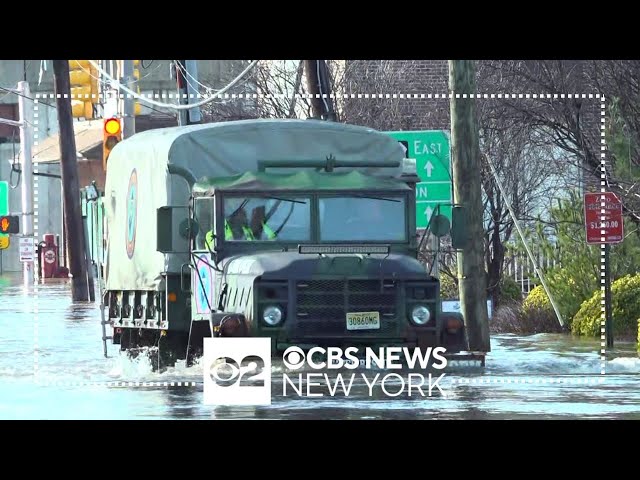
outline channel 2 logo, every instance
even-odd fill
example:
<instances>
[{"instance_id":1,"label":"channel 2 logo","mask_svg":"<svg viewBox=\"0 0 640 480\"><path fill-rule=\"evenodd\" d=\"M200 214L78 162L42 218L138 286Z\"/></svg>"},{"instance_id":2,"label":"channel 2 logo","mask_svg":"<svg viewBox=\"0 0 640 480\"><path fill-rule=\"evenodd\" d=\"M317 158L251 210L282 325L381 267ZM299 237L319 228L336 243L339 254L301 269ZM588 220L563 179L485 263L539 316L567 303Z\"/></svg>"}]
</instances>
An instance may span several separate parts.
<instances>
[{"instance_id":1,"label":"channel 2 logo","mask_svg":"<svg viewBox=\"0 0 640 480\"><path fill-rule=\"evenodd\" d=\"M271 338L225 338L215 337L204 339L203 366L204 403L210 405L271 405Z\"/></svg>"}]
</instances>

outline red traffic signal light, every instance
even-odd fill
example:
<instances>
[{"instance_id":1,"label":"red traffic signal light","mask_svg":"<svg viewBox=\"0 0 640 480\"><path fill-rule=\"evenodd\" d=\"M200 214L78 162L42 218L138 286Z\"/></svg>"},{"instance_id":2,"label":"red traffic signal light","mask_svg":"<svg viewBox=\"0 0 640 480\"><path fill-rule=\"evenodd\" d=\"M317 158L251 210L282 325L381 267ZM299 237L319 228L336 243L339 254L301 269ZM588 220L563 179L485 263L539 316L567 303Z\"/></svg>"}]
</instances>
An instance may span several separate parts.
<instances>
[{"instance_id":1,"label":"red traffic signal light","mask_svg":"<svg viewBox=\"0 0 640 480\"><path fill-rule=\"evenodd\" d=\"M0 216L0 233L7 234L15 234L19 233L19 216Z\"/></svg>"},{"instance_id":2,"label":"red traffic signal light","mask_svg":"<svg viewBox=\"0 0 640 480\"><path fill-rule=\"evenodd\" d=\"M103 130L103 167L106 172L107 160L111 151L115 146L115 145L121 141L122 137L122 127L119 119L115 117L104 119Z\"/></svg>"}]
</instances>

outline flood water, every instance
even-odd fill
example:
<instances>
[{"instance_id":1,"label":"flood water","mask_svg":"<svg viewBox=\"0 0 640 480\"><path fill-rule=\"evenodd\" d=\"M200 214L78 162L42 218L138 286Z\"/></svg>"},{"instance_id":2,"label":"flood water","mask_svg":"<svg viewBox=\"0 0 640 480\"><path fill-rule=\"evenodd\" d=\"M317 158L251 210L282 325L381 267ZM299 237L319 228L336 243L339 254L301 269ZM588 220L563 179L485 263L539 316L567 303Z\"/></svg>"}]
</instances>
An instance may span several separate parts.
<instances>
[{"instance_id":1,"label":"flood water","mask_svg":"<svg viewBox=\"0 0 640 480\"><path fill-rule=\"evenodd\" d=\"M444 395L434 389L433 396L407 395L406 390L396 396L386 395L374 387L372 397L364 381L357 379L348 399L342 395L300 398L290 387L283 397L282 364L274 361L272 380L272 402L270 406L225 407L206 405L203 401L202 368L178 366L162 373L154 372L145 358L133 361L119 354L118 346L109 345L109 359L103 356L99 310L96 303L72 304L69 283L40 284L25 291L21 284L21 275L0 276L0 419L431 419L607 418L640 419L640 360L632 343L619 343L607 355L605 375L601 375L600 341L553 334L527 336L497 335L492 337L492 351L487 357L485 369L470 365L454 366L439 383ZM401 388L391 382L387 390L394 394Z\"/></svg>"}]
</instances>

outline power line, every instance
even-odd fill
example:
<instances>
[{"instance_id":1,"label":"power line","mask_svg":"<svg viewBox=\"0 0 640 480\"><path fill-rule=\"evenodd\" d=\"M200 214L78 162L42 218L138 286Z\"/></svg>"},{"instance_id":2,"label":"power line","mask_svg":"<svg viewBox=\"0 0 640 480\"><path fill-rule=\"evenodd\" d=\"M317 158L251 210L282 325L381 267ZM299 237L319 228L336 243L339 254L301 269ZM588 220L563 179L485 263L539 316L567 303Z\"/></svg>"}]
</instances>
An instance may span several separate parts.
<instances>
[{"instance_id":1,"label":"power line","mask_svg":"<svg viewBox=\"0 0 640 480\"><path fill-rule=\"evenodd\" d=\"M144 106L149 109L174 119L176 118L176 115L174 114L168 113L147 105L148 106Z\"/></svg>"},{"instance_id":2,"label":"power line","mask_svg":"<svg viewBox=\"0 0 640 480\"><path fill-rule=\"evenodd\" d=\"M10 89L7 89L0 87L1 88L6 91L8 90L9 92L5 94L1 97L0 98L0 102L13 93L14 93L14 91Z\"/></svg>"},{"instance_id":3,"label":"power line","mask_svg":"<svg viewBox=\"0 0 640 480\"><path fill-rule=\"evenodd\" d=\"M161 65L158 65L156 68L138 79L131 82L133 84L135 84L139 82L145 78L151 75L161 68ZM80 63L76 64L86 73L92 78L96 80L99 83L103 82L100 78L92 74L90 70L85 69ZM150 65L145 68L150 68L151 64Z\"/></svg>"},{"instance_id":4,"label":"power line","mask_svg":"<svg viewBox=\"0 0 640 480\"><path fill-rule=\"evenodd\" d=\"M139 100L162 108L166 108L174 110L189 110L193 108L201 106L216 99L216 97L226 92L241 80L260 60L255 60L250 63L248 67L243 70L237 77L226 86L211 96L201 101L195 103L179 105L173 104L168 104L155 101L138 94L120 83L116 80L93 61L89 60L90 63L101 73L114 84L116 88L125 92Z\"/></svg>"},{"instance_id":5,"label":"power line","mask_svg":"<svg viewBox=\"0 0 640 480\"><path fill-rule=\"evenodd\" d=\"M175 61L177 66L185 75L185 79L190 87L195 90L197 91L197 90L189 80L187 77L190 77L197 84L202 87L208 92L212 90L212 88L204 84L199 81L184 67L178 62L174 60L174 63Z\"/></svg>"},{"instance_id":6,"label":"power line","mask_svg":"<svg viewBox=\"0 0 640 480\"><path fill-rule=\"evenodd\" d=\"M189 77L191 77L197 84L198 85L203 87L207 92L211 90L210 88L202 84L194 78L189 73L186 68L182 66L180 62L176 60L174 60L174 64L175 64L177 69L184 73L184 77L187 84L192 89L197 92L198 90L197 86L195 86L189 81Z\"/></svg>"},{"instance_id":7,"label":"power line","mask_svg":"<svg viewBox=\"0 0 640 480\"><path fill-rule=\"evenodd\" d=\"M37 100L33 98L25 95L19 92L0 86L0 90L2 90L20 96L24 98L35 102ZM37 99L38 104L42 104L48 106L52 108L58 108L54 106L39 99Z\"/></svg>"}]
</instances>

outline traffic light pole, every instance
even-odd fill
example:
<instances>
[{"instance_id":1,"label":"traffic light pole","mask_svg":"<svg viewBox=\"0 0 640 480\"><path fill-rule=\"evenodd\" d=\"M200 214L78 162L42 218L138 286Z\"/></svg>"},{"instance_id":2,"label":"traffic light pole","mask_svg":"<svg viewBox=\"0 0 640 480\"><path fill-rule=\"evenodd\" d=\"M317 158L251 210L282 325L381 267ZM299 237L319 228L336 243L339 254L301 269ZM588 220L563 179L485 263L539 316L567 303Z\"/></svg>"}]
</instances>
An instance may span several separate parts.
<instances>
[{"instance_id":1,"label":"traffic light pole","mask_svg":"<svg viewBox=\"0 0 640 480\"><path fill-rule=\"evenodd\" d=\"M21 160L21 173L22 177L21 190L22 216L22 237L29 238L33 241L33 252L35 252L34 227L33 176L32 155L33 133L33 104L25 97L30 97L30 90L27 82L23 81L18 83L18 88L21 94L18 100L19 114L21 123L20 130ZM23 261L23 279L25 287L33 285L34 281L34 269L35 261Z\"/></svg>"},{"instance_id":2,"label":"traffic light pole","mask_svg":"<svg viewBox=\"0 0 640 480\"><path fill-rule=\"evenodd\" d=\"M129 94L125 93L124 94L123 109L123 138L129 138L135 134L135 99ZM123 76L122 83L128 88L134 90L134 64L133 60L123 60Z\"/></svg>"}]
</instances>

